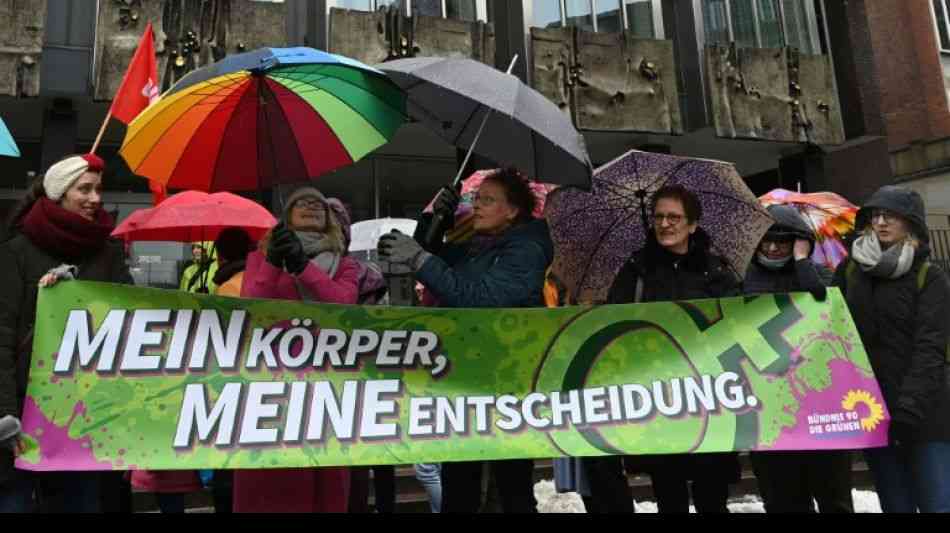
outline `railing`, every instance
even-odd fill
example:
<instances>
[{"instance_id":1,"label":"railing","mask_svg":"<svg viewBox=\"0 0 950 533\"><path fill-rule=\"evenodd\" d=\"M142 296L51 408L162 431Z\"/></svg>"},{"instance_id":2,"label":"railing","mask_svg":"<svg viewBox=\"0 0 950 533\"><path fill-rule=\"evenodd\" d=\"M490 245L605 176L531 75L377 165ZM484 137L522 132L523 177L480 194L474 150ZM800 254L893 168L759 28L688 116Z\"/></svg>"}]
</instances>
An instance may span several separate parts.
<instances>
[{"instance_id":1,"label":"railing","mask_svg":"<svg viewBox=\"0 0 950 533\"><path fill-rule=\"evenodd\" d=\"M931 234L932 262L937 264L946 272L950 273L950 230L942 229L938 230L931 230Z\"/></svg>"}]
</instances>

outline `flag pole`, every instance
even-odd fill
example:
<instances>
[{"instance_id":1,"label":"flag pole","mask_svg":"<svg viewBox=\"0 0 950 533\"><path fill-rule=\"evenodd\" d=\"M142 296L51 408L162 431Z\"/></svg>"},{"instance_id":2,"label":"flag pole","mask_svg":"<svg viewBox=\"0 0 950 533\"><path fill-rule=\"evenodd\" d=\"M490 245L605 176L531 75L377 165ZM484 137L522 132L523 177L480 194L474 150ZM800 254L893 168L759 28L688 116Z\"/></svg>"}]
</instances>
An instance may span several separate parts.
<instances>
[{"instance_id":1,"label":"flag pole","mask_svg":"<svg viewBox=\"0 0 950 533\"><path fill-rule=\"evenodd\" d=\"M108 124L112 116L111 106L109 111L105 117L99 131L94 143L91 149L90 153L95 154L95 153L99 146Z\"/></svg>"}]
</instances>

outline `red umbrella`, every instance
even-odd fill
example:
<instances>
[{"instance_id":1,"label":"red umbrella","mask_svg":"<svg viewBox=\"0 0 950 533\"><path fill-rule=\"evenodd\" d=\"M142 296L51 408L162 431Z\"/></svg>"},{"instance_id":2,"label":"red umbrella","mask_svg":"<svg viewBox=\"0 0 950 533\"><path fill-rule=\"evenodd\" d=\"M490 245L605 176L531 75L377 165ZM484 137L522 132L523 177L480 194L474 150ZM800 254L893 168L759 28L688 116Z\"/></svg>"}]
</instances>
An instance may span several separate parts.
<instances>
[{"instance_id":1,"label":"red umbrella","mask_svg":"<svg viewBox=\"0 0 950 533\"><path fill-rule=\"evenodd\" d=\"M170 197L156 207L135 212L114 230L112 235L128 241L164 241L187 242L213 241L223 229L237 226L247 231L252 240L259 240L268 230L276 225L277 221L267 210L255 202L227 192L211 194L197 191L186 191Z\"/></svg>"}]
</instances>

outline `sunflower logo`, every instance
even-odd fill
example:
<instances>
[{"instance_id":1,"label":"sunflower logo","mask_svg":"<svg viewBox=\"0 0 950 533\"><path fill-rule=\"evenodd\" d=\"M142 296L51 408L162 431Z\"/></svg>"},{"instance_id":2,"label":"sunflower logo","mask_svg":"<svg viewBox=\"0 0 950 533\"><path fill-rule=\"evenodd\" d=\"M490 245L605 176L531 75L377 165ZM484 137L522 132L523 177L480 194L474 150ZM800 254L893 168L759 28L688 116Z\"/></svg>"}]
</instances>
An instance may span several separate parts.
<instances>
[{"instance_id":1,"label":"sunflower logo","mask_svg":"<svg viewBox=\"0 0 950 533\"><path fill-rule=\"evenodd\" d=\"M860 419L861 428L867 432L874 431L877 427L884 419L884 412L883 407L869 392L862 390L851 390L846 396L842 402L842 408L849 411L854 411L858 404L862 404L868 409L868 415Z\"/></svg>"}]
</instances>

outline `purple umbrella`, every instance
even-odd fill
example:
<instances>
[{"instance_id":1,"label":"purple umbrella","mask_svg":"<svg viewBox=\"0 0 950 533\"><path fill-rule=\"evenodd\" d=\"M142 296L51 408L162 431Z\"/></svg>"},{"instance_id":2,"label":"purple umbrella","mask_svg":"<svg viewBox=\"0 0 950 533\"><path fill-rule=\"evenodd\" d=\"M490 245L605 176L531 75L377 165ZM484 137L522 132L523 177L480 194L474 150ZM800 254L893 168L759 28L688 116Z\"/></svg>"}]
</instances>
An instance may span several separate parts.
<instances>
[{"instance_id":1,"label":"purple umbrella","mask_svg":"<svg viewBox=\"0 0 950 533\"><path fill-rule=\"evenodd\" d=\"M602 302L624 262L645 245L650 197L663 185L679 184L696 193L702 203L703 215L699 224L710 236L714 253L723 258L741 280L761 238L774 222L731 164L719 161L679 157L633 150L595 171L591 192L566 187L550 194L545 212L555 247L553 274L567 286L571 303Z\"/></svg>"}]
</instances>

